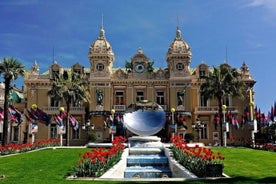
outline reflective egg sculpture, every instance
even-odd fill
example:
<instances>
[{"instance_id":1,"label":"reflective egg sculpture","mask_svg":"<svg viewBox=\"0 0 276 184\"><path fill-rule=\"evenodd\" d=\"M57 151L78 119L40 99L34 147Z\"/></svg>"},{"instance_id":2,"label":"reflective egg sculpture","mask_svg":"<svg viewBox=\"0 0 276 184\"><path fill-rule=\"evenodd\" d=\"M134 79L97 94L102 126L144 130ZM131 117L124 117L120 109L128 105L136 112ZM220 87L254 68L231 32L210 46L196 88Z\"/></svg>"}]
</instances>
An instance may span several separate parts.
<instances>
[{"instance_id":1,"label":"reflective egg sculpture","mask_svg":"<svg viewBox=\"0 0 276 184\"><path fill-rule=\"evenodd\" d=\"M164 111L161 106L155 103L149 103L146 101L142 102L144 103L137 103L135 108L132 110L127 110L131 112L129 112L124 114L123 121L124 119L124 124L128 130L137 135L142 136L148 136L153 135L157 133L164 127L166 120L166 115Z\"/></svg>"}]
</instances>

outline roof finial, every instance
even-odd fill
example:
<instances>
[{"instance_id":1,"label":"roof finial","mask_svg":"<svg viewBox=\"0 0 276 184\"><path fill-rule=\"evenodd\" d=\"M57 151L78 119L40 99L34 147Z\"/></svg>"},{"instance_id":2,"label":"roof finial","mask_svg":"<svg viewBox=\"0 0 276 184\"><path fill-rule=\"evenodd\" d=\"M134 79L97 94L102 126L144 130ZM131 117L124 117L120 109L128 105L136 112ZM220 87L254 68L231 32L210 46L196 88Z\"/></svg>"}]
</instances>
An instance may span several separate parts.
<instances>
[{"instance_id":1,"label":"roof finial","mask_svg":"<svg viewBox=\"0 0 276 184\"><path fill-rule=\"evenodd\" d=\"M181 31L179 27L177 27L176 35L176 39L181 39Z\"/></svg>"},{"instance_id":2,"label":"roof finial","mask_svg":"<svg viewBox=\"0 0 276 184\"><path fill-rule=\"evenodd\" d=\"M103 13L102 15L102 19L101 28L103 28L104 22Z\"/></svg>"},{"instance_id":3,"label":"roof finial","mask_svg":"<svg viewBox=\"0 0 276 184\"><path fill-rule=\"evenodd\" d=\"M99 39L104 39L105 37L105 33L103 25L103 13L102 15L102 19L100 31Z\"/></svg>"},{"instance_id":4,"label":"roof finial","mask_svg":"<svg viewBox=\"0 0 276 184\"><path fill-rule=\"evenodd\" d=\"M52 55L53 59L53 64L55 61L55 48L53 47Z\"/></svg>"},{"instance_id":5,"label":"roof finial","mask_svg":"<svg viewBox=\"0 0 276 184\"><path fill-rule=\"evenodd\" d=\"M32 74L37 74L38 76L39 72L39 67L37 63L37 60L35 60L33 65L31 69Z\"/></svg>"},{"instance_id":6,"label":"roof finial","mask_svg":"<svg viewBox=\"0 0 276 184\"><path fill-rule=\"evenodd\" d=\"M181 33L179 23L179 19L177 15L177 28L176 35L176 39L181 39Z\"/></svg>"},{"instance_id":7,"label":"roof finial","mask_svg":"<svg viewBox=\"0 0 276 184\"><path fill-rule=\"evenodd\" d=\"M225 58L226 62L228 62L228 49L226 44L226 54L225 52L226 56L226 60Z\"/></svg>"}]
</instances>

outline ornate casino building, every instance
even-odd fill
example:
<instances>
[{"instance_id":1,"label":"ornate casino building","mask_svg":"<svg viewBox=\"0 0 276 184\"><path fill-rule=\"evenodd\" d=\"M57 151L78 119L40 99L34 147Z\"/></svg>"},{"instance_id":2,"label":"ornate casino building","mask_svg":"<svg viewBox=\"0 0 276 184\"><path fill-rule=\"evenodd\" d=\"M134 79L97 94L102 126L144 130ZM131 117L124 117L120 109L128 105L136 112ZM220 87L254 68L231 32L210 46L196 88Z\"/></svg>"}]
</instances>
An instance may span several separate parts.
<instances>
[{"instance_id":1,"label":"ornate casino building","mask_svg":"<svg viewBox=\"0 0 276 184\"><path fill-rule=\"evenodd\" d=\"M27 98L26 109L30 109L33 103L52 117L51 122L48 126L38 122L38 129L34 139L39 140L47 138L59 138L59 130L54 118L55 114L58 114L60 107L66 107L64 100L58 102L47 95L52 86L51 81L54 75L61 75L65 70L69 70L85 74L89 83L89 91L91 98L90 103L84 103L72 104L70 112L79 122L79 128L75 129L71 127L69 133L70 145L83 145L89 142L110 142L113 135L122 135L128 137L132 135L123 125L123 116L130 108L139 104L154 102L160 105L166 113L166 123L164 127L157 135L164 141L169 141L171 134L175 129L175 134L182 136L195 142L202 142L207 145L219 144L221 138L219 134L219 126L217 126L216 117L218 113L218 105L216 100L208 100L203 98L200 91L201 78L211 70L207 64L203 62L199 62L195 68L190 67L192 60L192 51L189 45L182 37L181 30L177 27L175 35L172 35L172 40L168 47L168 51L164 55L166 64L166 68L156 68L153 61L146 55L144 50L140 48L133 55L126 65L119 68L114 67L116 53L113 52L112 46L108 41L106 37L104 28L101 27L97 39L93 41L88 50L88 60L79 62L69 68L65 68L61 63L55 61L49 66L49 70L44 73L40 73L38 64L36 61L24 81L25 88L25 94ZM229 131L227 135L228 138L234 137L245 140L251 137L251 132L245 124L242 124L242 119L245 109L249 108L249 102L254 100L254 94L253 87L256 81L251 76L248 66L243 62L238 70L242 75L241 79L249 86L244 99L236 98L229 96L223 100L227 108L226 112L237 119L238 127L230 122ZM27 121L23 124L22 131L28 132L28 141L31 141L31 122ZM90 63L89 69L82 66L88 62ZM226 62L221 62L222 65L230 65ZM112 128L116 125L116 130ZM170 126L173 124L178 126Z\"/></svg>"}]
</instances>

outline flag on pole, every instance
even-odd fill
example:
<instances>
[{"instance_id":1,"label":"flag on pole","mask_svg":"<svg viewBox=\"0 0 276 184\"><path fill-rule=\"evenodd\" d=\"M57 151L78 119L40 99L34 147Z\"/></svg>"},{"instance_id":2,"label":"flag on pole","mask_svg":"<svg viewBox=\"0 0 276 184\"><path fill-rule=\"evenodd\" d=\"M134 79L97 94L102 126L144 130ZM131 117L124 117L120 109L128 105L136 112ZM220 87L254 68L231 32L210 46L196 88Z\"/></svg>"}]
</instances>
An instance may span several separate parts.
<instances>
[{"instance_id":1,"label":"flag on pole","mask_svg":"<svg viewBox=\"0 0 276 184\"><path fill-rule=\"evenodd\" d=\"M71 115L70 116L69 120L70 124L74 130L77 130L79 127L79 123L76 119L76 118Z\"/></svg>"},{"instance_id":2,"label":"flag on pole","mask_svg":"<svg viewBox=\"0 0 276 184\"><path fill-rule=\"evenodd\" d=\"M55 114L55 116L54 120L57 124L59 126L63 126L63 120L59 115Z\"/></svg>"},{"instance_id":3,"label":"flag on pole","mask_svg":"<svg viewBox=\"0 0 276 184\"><path fill-rule=\"evenodd\" d=\"M9 109L9 115L10 121L16 122L18 125L19 126L23 121L21 112L13 106L11 104L8 109Z\"/></svg>"},{"instance_id":4,"label":"flag on pole","mask_svg":"<svg viewBox=\"0 0 276 184\"><path fill-rule=\"evenodd\" d=\"M31 110L27 110L28 112L29 118L35 120L36 120L46 125L47 127L50 123L50 119L51 119L49 115L42 110L38 108L31 108Z\"/></svg>"},{"instance_id":5,"label":"flag on pole","mask_svg":"<svg viewBox=\"0 0 276 184\"><path fill-rule=\"evenodd\" d=\"M4 110L1 106L0 108L0 120L1 122L4 118Z\"/></svg>"},{"instance_id":6,"label":"flag on pole","mask_svg":"<svg viewBox=\"0 0 276 184\"><path fill-rule=\"evenodd\" d=\"M235 115L232 119L232 125L237 129L239 129L240 128L238 120L236 116Z\"/></svg>"}]
</instances>

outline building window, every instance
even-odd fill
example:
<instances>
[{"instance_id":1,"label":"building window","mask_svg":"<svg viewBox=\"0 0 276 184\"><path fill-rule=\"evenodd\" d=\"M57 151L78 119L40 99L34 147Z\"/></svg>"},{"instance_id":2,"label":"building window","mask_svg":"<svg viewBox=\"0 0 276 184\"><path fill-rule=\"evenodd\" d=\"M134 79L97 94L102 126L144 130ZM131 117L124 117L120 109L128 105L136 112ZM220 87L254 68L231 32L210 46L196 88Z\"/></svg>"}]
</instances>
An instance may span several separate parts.
<instances>
[{"instance_id":1,"label":"building window","mask_svg":"<svg viewBox=\"0 0 276 184\"><path fill-rule=\"evenodd\" d=\"M53 107L59 107L59 101L52 97L50 99L50 106Z\"/></svg>"},{"instance_id":2,"label":"building window","mask_svg":"<svg viewBox=\"0 0 276 184\"><path fill-rule=\"evenodd\" d=\"M223 105L226 105L228 108L231 104L230 103L230 96L227 96L223 98Z\"/></svg>"},{"instance_id":3,"label":"building window","mask_svg":"<svg viewBox=\"0 0 276 184\"><path fill-rule=\"evenodd\" d=\"M200 106L202 106L206 107L207 105L207 100L201 93L200 98Z\"/></svg>"},{"instance_id":4,"label":"building window","mask_svg":"<svg viewBox=\"0 0 276 184\"><path fill-rule=\"evenodd\" d=\"M79 69L74 69L74 73L77 74L81 74L81 70Z\"/></svg>"},{"instance_id":5,"label":"building window","mask_svg":"<svg viewBox=\"0 0 276 184\"><path fill-rule=\"evenodd\" d=\"M59 71L57 70L53 70L52 73L52 79L57 79L59 76Z\"/></svg>"},{"instance_id":6,"label":"building window","mask_svg":"<svg viewBox=\"0 0 276 184\"><path fill-rule=\"evenodd\" d=\"M176 65L176 69L181 71L182 69L183 71L184 67L183 63L177 63Z\"/></svg>"},{"instance_id":7,"label":"building window","mask_svg":"<svg viewBox=\"0 0 276 184\"><path fill-rule=\"evenodd\" d=\"M136 101L138 102L144 100L144 91L137 91L136 94Z\"/></svg>"},{"instance_id":8,"label":"building window","mask_svg":"<svg viewBox=\"0 0 276 184\"><path fill-rule=\"evenodd\" d=\"M19 135L19 127L17 126L12 126L13 130L13 135L12 140L14 141L18 141Z\"/></svg>"},{"instance_id":9,"label":"building window","mask_svg":"<svg viewBox=\"0 0 276 184\"><path fill-rule=\"evenodd\" d=\"M160 105L165 105L165 101L164 92L162 91L158 91L156 94L156 103Z\"/></svg>"},{"instance_id":10,"label":"building window","mask_svg":"<svg viewBox=\"0 0 276 184\"><path fill-rule=\"evenodd\" d=\"M200 70L199 68L199 77L201 78L205 76L206 76L206 74L205 69L201 68Z\"/></svg>"},{"instance_id":11,"label":"building window","mask_svg":"<svg viewBox=\"0 0 276 184\"><path fill-rule=\"evenodd\" d=\"M201 122L204 124L200 131L201 131L200 134L201 139L207 139L207 125L208 127L207 122Z\"/></svg>"},{"instance_id":12,"label":"building window","mask_svg":"<svg viewBox=\"0 0 276 184\"><path fill-rule=\"evenodd\" d=\"M79 139L80 137L80 131L79 133L80 129L75 130L73 129L72 129L72 139Z\"/></svg>"},{"instance_id":13,"label":"building window","mask_svg":"<svg viewBox=\"0 0 276 184\"><path fill-rule=\"evenodd\" d=\"M185 95L184 91L178 91L177 94L177 102L178 106L184 105L184 93Z\"/></svg>"},{"instance_id":14,"label":"building window","mask_svg":"<svg viewBox=\"0 0 276 184\"><path fill-rule=\"evenodd\" d=\"M115 91L115 105L124 105L124 91Z\"/></svg>"},{"instance_id":15,"label":"building window","mask_svg":"<svg viewBox=\"0 0 276 184\"><path fill-rule=\"evenodd\" d=\"M82 100L77 99L72 102L72 107L82 107L83 105L81 101Z\"/></svg>"},{"instance_id":16,"label":"building window","mask_svg":"<svg viewBox=\"0 0 276 184\"><path fill-rule=\"evenodd\" d=\"M54 139L58 138L57 131L57 126L54 122L52 125L51 123L50 132L50 138Z\"/></svg>"},{"instance_id":17,"label":"building window","mask_svg":"<svg viewBox=\"0 0 276 184\"><path fill-rule=\"evenodd\" d=\"M103 71L104 69L104 65L101 63L99 63L96 65L96 69L99 71Z\"/></svg>"}]
</instances>

